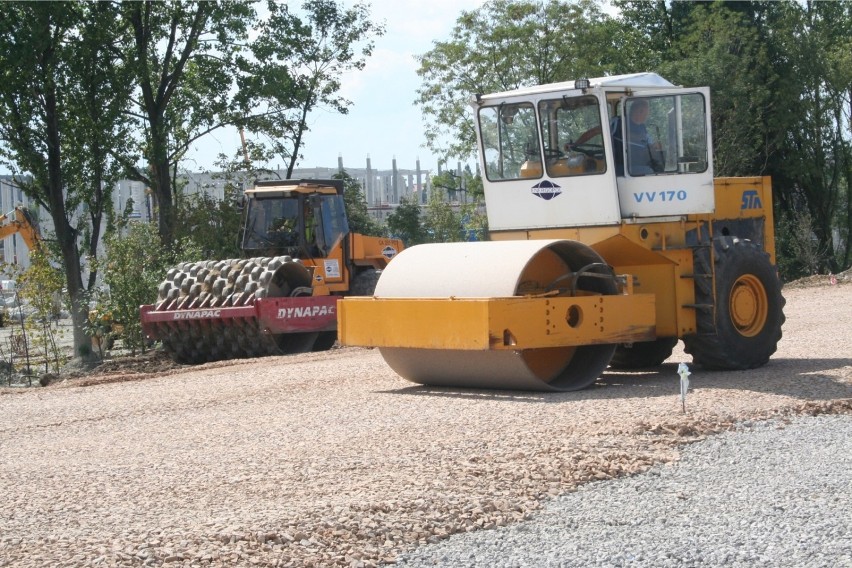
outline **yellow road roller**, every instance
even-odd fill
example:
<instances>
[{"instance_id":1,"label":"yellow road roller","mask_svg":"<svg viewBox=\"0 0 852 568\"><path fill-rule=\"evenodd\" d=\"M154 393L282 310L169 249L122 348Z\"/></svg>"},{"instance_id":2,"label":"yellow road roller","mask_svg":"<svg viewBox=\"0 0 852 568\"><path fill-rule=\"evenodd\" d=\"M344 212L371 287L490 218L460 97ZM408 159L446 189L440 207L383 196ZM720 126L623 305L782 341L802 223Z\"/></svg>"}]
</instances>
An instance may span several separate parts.
<instances>
[{"instance_id":1,"label":"yellow road roller","mask_svg":"<svg viewBox=\"0 0 852 568\"><path fill-rule=\"evenodd\" d=\"M713 178L709 88L679 88L653 72L530 87L472 98L489 226L489 241L422 245L404 250L382 273L373 296L342 299L338 312L338 334L342 344L378 347L387 364L405 379L425 385L553 391L573 391L592 385L607 367L623 369L655 367L668 358L680 338L696 365L710 369L750 369L767 363L781 337L784 301L775 265L771 183L768 178Z\"/></svg>"}]
</instances>

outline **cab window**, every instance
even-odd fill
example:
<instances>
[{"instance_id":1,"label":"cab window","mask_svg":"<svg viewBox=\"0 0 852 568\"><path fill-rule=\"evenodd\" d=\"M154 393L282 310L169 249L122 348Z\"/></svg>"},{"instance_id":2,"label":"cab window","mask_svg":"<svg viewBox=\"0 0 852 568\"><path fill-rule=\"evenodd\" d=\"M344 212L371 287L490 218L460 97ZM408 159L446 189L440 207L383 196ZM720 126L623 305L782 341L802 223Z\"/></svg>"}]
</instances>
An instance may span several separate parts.
<instances>
[{"instance_id":1,"label":"cab window","mask_svg":"<svg viewBox=\"0 0 852 568\"><path fill-rule=\"evenodd\" d=\"M606 165L600 109L597 98L591 96L569 97L565 96L557 99L543 100L539 102L539 113L541 121L542 138L544 142L544 158L548 177L558 177L597 174L606 172Z\"/></svg>"},{"instance_id":2,"label":"cab window","mask_svg":"<svg viewBox=\"0 0 852 568\"><path fill-rule=\"evenodd\" d=\"M626 171L632 177L651 175L706 172L708 165L708 155L705 98L700 94L633 98L625 100L623 116L618 119L624 124L613 133L614 149L617 158L623 158L626 153Z\"/></svg>"},{"instance_id":3,"label":"cab window","mask_svg":"<svg viewBox=\"0 0 852 568\"><path fill-rule=\"evenodd\" d=\"M266 198L259 196L248 202L249 208L246 219L246 230L244 236L243 248L250 249L261 249L269 247L288 247L297 246L299 242L299 201L295 198L288 198L274 197Z\"/></svg>"},{"instance_id":4,"label":"cab window","mask_svg":"<svg viewBox=\"0 0 852 568\"><path fill-rule=\"evenodd\" d=\"M323 253L327 255L331 249L335 247L348 232L348 226L343 197L339 195L326 195L315 198L318 203L314 208L315 215L318 211L321 215L320 224L321 230L317 235L318 246Z\"/></svg>"},{"instance_id":5,"label":"cab window","mask_svg":"<svg viewBox=\"0 0 852 568\"><path fill-rule=\"evenodd\" d=\"M486 176L491 181L509 180L541 176L540 149L534 107L528 103L519 103L480 108L478 115L484 158Z\"/></svg>"}]
</instances>

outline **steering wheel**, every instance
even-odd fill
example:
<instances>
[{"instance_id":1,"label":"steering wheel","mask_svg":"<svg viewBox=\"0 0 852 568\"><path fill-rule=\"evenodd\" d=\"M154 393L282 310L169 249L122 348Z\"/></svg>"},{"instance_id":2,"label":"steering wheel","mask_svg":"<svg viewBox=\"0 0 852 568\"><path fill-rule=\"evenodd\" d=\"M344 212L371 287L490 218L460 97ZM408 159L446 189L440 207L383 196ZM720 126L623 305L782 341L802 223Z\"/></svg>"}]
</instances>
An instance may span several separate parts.
<instances>
[{"instance_id":1,"label":"steering wheel","mask_svg":"<svg viewBox=\"0 0 852 568\"><path fill-rule=\"evenodd\" d=\"M562 158L565 156L563 152L556 148L544 148L544 156L546 160L557 160Z\"/></svg>"},{"instance_id":2,"label":"steering wheel","mask_svg":"<svg viewBox=\"0 0 852 568\"><path fill-rule=\"evenodd\" d=\"M587 156L597 159L602 159L604 155L604 148L602 144L597 144L584 143L572 145L572 149L582 153Z\"/></svg>"}]
</instances>

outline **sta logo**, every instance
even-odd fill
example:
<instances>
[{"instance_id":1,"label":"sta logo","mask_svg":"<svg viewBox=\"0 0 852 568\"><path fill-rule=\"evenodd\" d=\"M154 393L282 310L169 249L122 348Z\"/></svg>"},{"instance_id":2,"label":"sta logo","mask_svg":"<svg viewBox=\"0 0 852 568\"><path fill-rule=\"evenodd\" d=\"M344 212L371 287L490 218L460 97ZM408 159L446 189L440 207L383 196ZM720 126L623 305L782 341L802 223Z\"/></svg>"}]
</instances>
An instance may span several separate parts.
<instances>
[{"instance_id":1,"label":"sta logo","mask_svg":"<svg viewBox=\"0 0 852 568\"><path fill-rule=\"evenodd\" d=\"M747 190L743 192L741 206L741 210L750 209L758 209L762 208L761 198L756 190Z\"/></svg>"}]
</instances>

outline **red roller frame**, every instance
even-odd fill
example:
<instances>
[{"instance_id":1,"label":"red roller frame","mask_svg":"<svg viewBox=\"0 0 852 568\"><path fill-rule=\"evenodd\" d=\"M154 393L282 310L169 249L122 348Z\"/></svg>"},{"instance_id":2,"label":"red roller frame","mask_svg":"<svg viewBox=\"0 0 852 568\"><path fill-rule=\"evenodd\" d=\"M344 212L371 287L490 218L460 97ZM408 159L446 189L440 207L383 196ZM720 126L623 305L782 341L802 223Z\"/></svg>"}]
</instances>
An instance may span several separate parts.
<instances>
[{"instance_id":1,"label":"red roller frame","mask_svg":"<svg viewBox=\"0 0 852 568\"><path fill-rule=\"evenodd\" d=\"M162 326L181 328L183 322L195 321L209 323L217 322L226 325L234 320L257 319L262 331L272 334L327 331L335 331L337 322L337 302L340 296L308 296L304 297L285 297L258 299L251 305L235 307L218 307L199 309L188 309L165 311L156 311L154 305L144 305L140 307L141 320L144 333L151 339L161 339L158 331Z\"/></svg>"}]
</instances>

